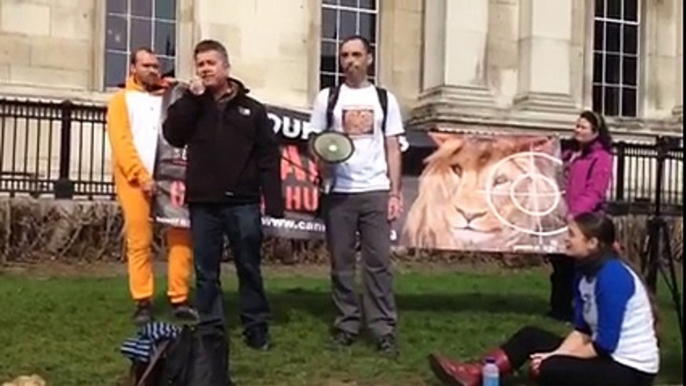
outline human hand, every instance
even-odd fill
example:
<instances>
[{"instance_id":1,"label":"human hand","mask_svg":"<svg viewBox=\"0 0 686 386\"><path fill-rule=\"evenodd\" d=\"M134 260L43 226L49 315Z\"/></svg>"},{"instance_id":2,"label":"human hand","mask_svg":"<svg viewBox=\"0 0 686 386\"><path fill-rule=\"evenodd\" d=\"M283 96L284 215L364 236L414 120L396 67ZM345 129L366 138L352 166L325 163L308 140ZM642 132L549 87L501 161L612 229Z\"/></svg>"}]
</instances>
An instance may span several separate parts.
<instances>
[{"instance_id":1,"label":"human hand","mask_svg":"<svg viewBox=\"0 0 686 386\"><path fill-rule=\"evenodd\" d=\"M189 87L190 92L194 95L198 96L204 94L205 90L205 87L203 83L201 78L196 76L191 81Z\"/></svg>"},{"instance_id":2,"label":"human hand","mask_svg":"<svg viewBox=\"0 0 686 386\"><path fill-rule=\"evenodd\" d=\"M150 180L145 182L140 186L145 194L149 196L152 196L155 190L155 182L154 180Z\"/></svg>"},{"instance_id":3,"label":"human hand","mask_svg":"<svg viewBox=\"0 0 686 386\"><path fill-rule=\"evenodd\" d=\"M393 221L397 220L403 212L403 204L401 196L397 195L390 195L388 202L388 220Z\"/></svg>"}]
</instances>

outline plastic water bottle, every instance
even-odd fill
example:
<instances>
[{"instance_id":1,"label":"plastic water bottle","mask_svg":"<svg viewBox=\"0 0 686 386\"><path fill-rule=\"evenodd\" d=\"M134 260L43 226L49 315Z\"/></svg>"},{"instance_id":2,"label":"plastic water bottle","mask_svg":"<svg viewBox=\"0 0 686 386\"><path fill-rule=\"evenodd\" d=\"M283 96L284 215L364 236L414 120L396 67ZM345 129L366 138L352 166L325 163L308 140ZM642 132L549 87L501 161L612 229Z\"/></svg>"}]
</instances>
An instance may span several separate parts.
<instances>
[{"instance_id":1,"label":"plastic water bottle","mask_svg":"<svg viewBox=\"0 0 686 386\"><path fill-rule=\"evenodd\" d=\"M484 365L482 369L482 380L483 378L482 386L500 386L499 377L499 370L497 366L494 358L487 358Z\"/></svg>"}]
</instances>

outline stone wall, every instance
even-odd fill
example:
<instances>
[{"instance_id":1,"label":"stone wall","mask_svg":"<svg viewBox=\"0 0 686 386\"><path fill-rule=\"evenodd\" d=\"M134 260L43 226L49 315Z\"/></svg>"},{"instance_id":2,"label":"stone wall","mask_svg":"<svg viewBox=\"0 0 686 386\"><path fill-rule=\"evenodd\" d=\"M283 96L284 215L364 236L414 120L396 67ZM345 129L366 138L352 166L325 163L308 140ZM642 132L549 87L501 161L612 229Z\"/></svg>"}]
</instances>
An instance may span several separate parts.
<instances>
[{"instance_id":1,"label":"stone wall","mask_svg":"<svg viewBox=\"0 0 686 386\"><path fill-rule=\"evenodd\" d=\"M389 0L380 2L379 82L397 95L406 118L417 127L435 127L439 121L461 129L494 125L525 130L570 130L577 110L591 105L593 0ZM237 2L221 0L178 0L178 74L185 79L192 74L192 49L195 42L204 37L217 38L226 44L231 54L234 74L249 85L254 95L266 102L307 110L319 89L318 79L322 0L248 0ZM27 95L105 102L110 96L102 90L105 1L88 0L3 0L0 4L0 95ZM683 61L682 56L682 0L642 1L643 50L646 56L641 65L643 84L641 109L646 118L617 122L617 133L628 139L648 140L656 131L681 133Z\"/></svg>"},{"instance_id":2,"label":"stone wall","mask_svg":"<svg viewBox=\"0 0 686 386\"><path fill-rule=\"evenodd\" d=\"M58 0L3 0L0 4L0 82L11 85L80 90L91 90L94 85L94 27L96 19L94 1L84 0L62 1Z\"/></svg>"}]
</instances>

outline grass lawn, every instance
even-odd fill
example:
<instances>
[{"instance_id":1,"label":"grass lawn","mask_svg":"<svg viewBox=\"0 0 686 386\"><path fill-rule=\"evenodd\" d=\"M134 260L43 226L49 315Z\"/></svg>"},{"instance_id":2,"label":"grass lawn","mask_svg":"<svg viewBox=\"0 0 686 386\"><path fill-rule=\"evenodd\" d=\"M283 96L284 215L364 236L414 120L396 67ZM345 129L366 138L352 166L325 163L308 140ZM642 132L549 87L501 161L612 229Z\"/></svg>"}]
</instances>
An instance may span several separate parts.
<instances>
[{"instance_id":1,"label":"grass lawn","mask_svg":"<svg viewBox=\"0 0 686 386\"><path fill-rule=\"evenodd\" d=\"M268 269L266 282L274 313L272 332L275 345L272 351L264 353L253 352L242 345L236 313L236 281L232 271L225 274L224 285L229 320L232 328L232 367L239 385L328 385L361 385L406 386L435 385L426 361L426 355L436 350L463 358L477 357L485 350L502 342L519 328L528 324L546 327L561 334L568 328L540 316L546 311L548 284L546 273L541 270L514 271L492 270L484 274L468 270L461 272L407 271L397 276L397 300L400 312L399 333L401 356L396 362L376 356L372 343L360 342L348 351L334 352L326 350L328 327L332 318L327 275L274 272ZM0 272L0 384L19 375L39 374L54 386L82 385L119 386L128 368L128 362L119 352L120 343L137 332L130 322L132 307L128 294L127 278L119 273L96 277L85 275L42 275ZM658 384L683 383L682 349L673 309L666 290L660 291L664 336L662 369ZM158 280L159 314L167 316L163 280Z\"/></svg>"}]
</instances>

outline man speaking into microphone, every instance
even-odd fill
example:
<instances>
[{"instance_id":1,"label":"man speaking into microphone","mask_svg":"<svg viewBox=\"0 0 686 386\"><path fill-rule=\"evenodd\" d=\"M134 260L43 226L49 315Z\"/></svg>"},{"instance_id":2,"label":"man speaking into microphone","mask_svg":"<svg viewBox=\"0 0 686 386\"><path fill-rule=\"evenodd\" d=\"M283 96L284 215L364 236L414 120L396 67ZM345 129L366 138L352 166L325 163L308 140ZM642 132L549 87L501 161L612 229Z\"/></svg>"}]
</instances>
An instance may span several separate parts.
<instances>
[{"instance_id":1,"label":"man speaking into microphone","mask_svg":"<svg viewBox=\"0 0 686 386\"><path fill-rule=\"evenodd\" d=\"M213 40L204 40L195 46L194 55L197 77L191 82L186 93L170 107L163 128L165 139L174 147L187 147L186 198L189 207L196 276L196 304L201 324L224 324L224 316L220 272L224 235L228 236L239 280L240 314L246 344L253 349L267 350L269 346L268 322L270 311L264 289L261 271L261 246L263 239L260 204L262 194L265 199L266 215L280 219L285 215L280 176L280 154L278 144L263 104L248 96L248 89L239 81L229 77L230 67L228 53L222 44Z\"/></svg>"}]
</instances>

